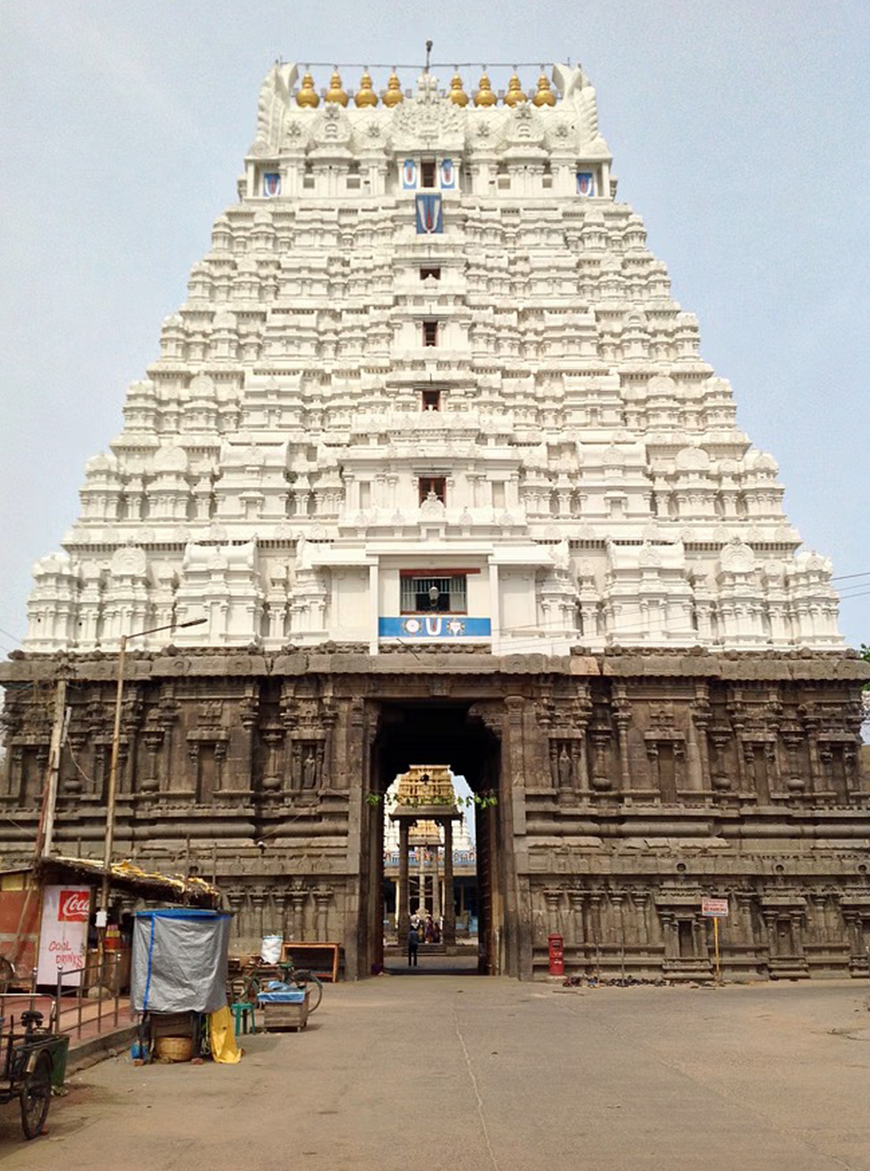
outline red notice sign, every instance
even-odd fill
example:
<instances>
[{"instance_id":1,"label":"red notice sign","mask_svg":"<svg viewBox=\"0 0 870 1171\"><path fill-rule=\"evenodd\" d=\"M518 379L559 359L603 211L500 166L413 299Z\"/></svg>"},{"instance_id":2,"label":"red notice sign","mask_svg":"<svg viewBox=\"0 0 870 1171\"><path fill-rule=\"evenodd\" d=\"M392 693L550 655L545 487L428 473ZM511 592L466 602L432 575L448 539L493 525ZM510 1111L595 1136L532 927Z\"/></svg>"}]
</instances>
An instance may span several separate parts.
<instances>
[{"instance_id":1,"label":"red notice sign","mask_svg":"<svg viewBox=\"0 0 870 1171\"><path fill-rule=\"evenodd\" d=\"M702 901L702 916L717 918L722 917L727 917L728 913L728 900L723 898L704 898Z\"/></svg>"}]
</instances>

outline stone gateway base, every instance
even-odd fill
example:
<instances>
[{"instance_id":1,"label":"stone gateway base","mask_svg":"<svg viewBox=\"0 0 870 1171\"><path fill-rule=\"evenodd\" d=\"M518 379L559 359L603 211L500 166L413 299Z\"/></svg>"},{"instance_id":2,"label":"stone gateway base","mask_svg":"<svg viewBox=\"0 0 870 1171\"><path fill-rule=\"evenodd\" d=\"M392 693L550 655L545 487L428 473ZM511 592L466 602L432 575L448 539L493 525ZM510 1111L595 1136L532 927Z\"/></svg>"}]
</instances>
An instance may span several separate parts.
<instances>
[{"instance_id":1,"label":"stone gateway base","mask_svg":"<svg viewBox=\"0 0 870 1171\"><path fill-rule=\"evenodd\" d=\"M443 763L498 801L480 812L477 829L482 969L527 979L546 970L548 933L563 934L568 973L697 979L712 975L712 925L701 916L701 897L727 897L730 915L719 925L725 978L868 975L870 892L866 792L859 766L860 690L866 667L844 655L664 653L496 657L480 649L396 651L372 656L355 646L269 654L208 650L128 655L122 719L116 854L159 869L214 875L235 915L233 947L243 951L274 930L294 939L339 941L347 978L366 977L383 958L383 805L376 799L399 774L420 761ZM55 845L59 853L102 857L117 659L94 656L21 656L3 665L7 754L0 801L0 851L4 867L31 857L43 791L57 680L67 680L68 727L60 765Z\"/></svg>"}]
</instances>

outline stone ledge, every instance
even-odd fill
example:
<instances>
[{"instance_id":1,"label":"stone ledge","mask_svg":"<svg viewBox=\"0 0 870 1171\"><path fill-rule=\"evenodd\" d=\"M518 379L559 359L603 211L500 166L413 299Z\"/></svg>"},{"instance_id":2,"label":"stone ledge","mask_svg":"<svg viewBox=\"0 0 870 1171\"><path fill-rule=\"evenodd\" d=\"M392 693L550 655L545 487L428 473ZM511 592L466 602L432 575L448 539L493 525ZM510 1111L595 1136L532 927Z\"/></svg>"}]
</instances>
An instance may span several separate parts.
<instances>
[{"instance_id":1,"label":"stone ledge","mask_svg":"<svg viewBox=\"0 0 870 1171\"><path fill-rule=\"evenodd\" d=\"M217 676L222 677L293 677L307 674L348 675L513 675L630 678L670 678L760 681L793 680L856 682L870 679L870 666L851 652L724 651L720 652L655 649L595 654L577 648L569 655L552 657L540 654L494 656L480 653L453 653L442 648L414 648L413 652L377 655L325 645L304 651L257 653L228 649L205 648L156 653L142 652L128 656L127 679L132 682L166 678ZM116 662L115 653L63 654L20 653L0 665L0 683L44 681L65 677L86 681L114 681Z\"/></svg>"}]
</instances>

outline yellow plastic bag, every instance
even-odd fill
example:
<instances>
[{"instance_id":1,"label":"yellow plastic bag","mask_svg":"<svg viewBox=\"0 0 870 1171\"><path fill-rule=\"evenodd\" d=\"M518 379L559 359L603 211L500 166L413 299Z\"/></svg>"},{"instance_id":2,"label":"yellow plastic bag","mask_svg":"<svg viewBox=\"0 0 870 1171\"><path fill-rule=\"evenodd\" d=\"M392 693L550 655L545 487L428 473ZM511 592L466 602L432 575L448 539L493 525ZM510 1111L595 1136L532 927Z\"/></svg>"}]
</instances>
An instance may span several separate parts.
<instances>
[{"instance_id":1,"label":"yellow plastic bag","mask_svg":"<svg viewBox=\"0 0 870 1171\"><path fill-rule=\"evenodd\" d=\"M236 1044L234 1032L233 1016L229 1007L226 1006L210 1014L209 1028L211 1053L214 1060L219 1063L235 1064L241 1060L242 1052Z\"/></svg>"}]
</instances>

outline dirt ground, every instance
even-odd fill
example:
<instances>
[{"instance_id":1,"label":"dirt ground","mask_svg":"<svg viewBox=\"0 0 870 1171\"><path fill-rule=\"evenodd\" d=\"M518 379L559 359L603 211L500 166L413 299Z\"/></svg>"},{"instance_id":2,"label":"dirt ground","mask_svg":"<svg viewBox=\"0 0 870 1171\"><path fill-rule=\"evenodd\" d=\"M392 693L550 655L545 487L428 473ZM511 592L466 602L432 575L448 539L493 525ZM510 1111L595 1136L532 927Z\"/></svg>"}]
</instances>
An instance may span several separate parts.
<instances>
[{"instance_id":1,"label":"dirt ground","mask_svg":"<svg viewBox=\"0 0 870 1171\"><path fill-rule=\"evenodd\" d=\"M870 1171L870 988L850 981L707 988L570 989L469 976L419 975L412 979L394 975L328 989L306 1033L245 1037L246 1055L240 1066L132 1066L128 1055L109 1060L76 1076L68 1097L53 1101L49 1134L29 1144L21 1141L15 1107L0 1109L0 1154L4 1167L32 1171L61 1167L66 1171L297 1171L403 1171L426 1163L454 1171L533 1171L556 1168L624 1171Z\"/></svg>"}]
</instances>

